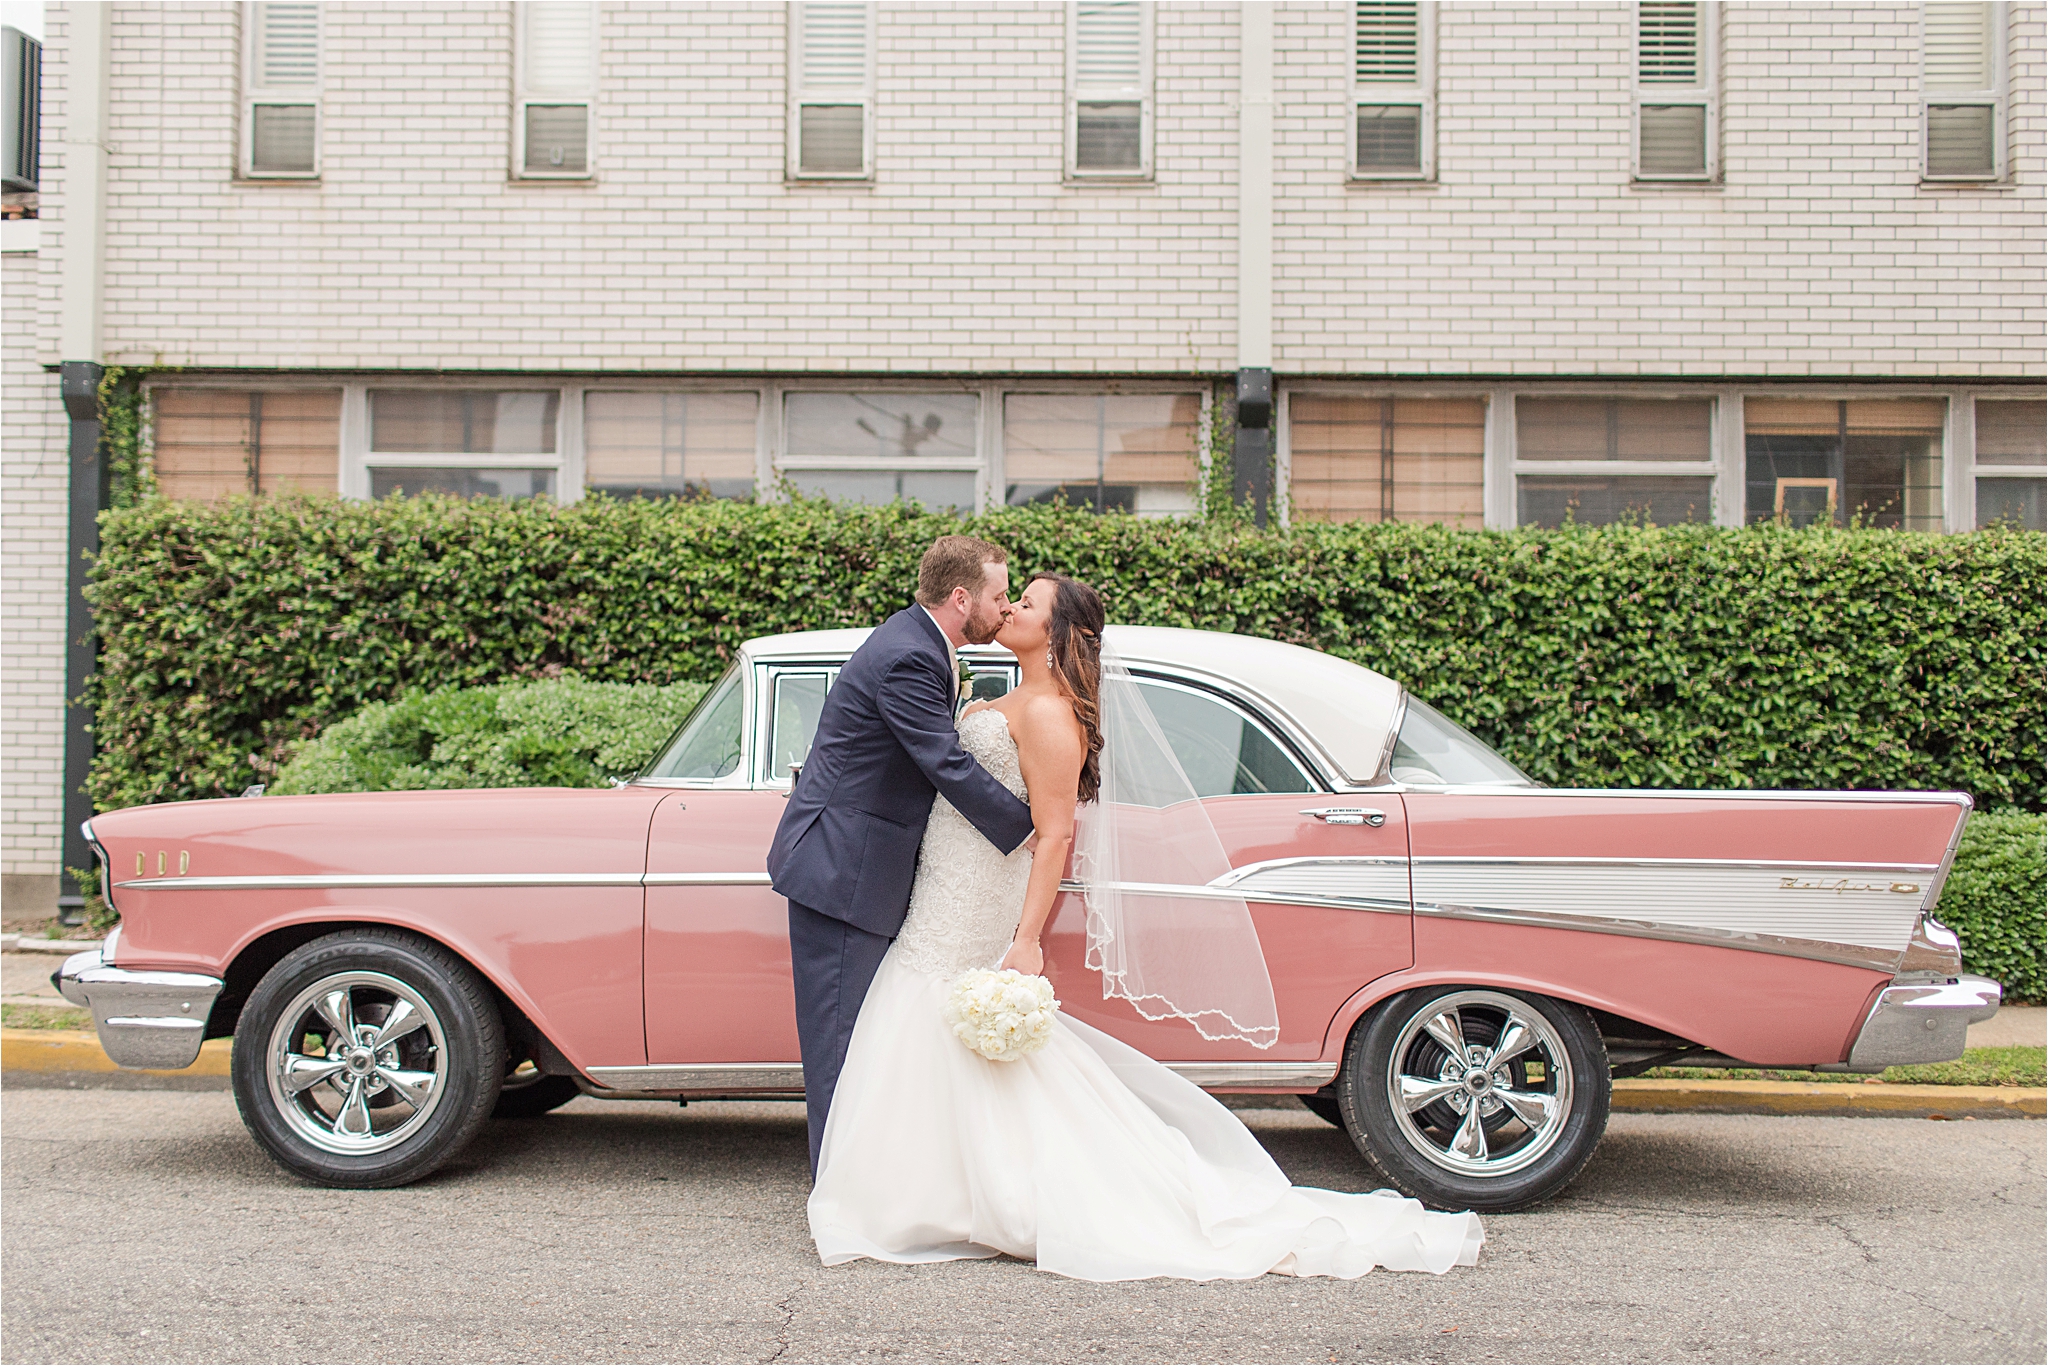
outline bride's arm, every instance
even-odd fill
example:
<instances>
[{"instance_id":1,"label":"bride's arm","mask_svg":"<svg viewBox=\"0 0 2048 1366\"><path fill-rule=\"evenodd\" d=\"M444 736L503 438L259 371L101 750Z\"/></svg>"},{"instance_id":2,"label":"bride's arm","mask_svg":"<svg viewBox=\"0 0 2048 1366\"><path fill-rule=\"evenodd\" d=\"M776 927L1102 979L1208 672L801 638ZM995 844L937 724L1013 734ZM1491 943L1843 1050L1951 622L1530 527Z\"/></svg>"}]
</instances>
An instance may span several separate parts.
<instances>
[{"instance_id":1,"label":"bride's arm","mask_svg":"<svg viewBox=\"0 0 2048 1366\"><path fill-rule=\"evenodd\" d=\"M1011 718L1021 769L1028 789L1035 834L1033 864L1015 937L1000 966L1031 974L1041 974L1044 960L1039 938L1053 908L1074 838L1076 797L1083 758L1083 734L1068 702L1056 696L1036 699L1022 714Z\"/></svg>"}]
</instances>

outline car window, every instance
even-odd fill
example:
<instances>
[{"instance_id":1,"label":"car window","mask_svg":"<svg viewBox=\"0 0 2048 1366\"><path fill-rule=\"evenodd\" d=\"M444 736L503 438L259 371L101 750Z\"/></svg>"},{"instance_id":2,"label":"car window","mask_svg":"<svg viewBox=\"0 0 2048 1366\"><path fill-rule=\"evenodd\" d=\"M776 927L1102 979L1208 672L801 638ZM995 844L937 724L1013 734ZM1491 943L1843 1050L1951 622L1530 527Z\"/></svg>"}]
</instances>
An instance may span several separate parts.
<instances>
[{"instance_id":1,"label":"car window","mask_svg":"<svg viewBox=\"0 0 2048 1366\"><path fill-rule=\"evenodd\" d=\"M1427 785L1481 784L1535 786L1534 781L1472 734L1411 694L1407 697L1405 714L1393 753L1390 776L1396 782Z\"/></svg>"},{"instance_id":2,"label":"car window","mask_svg":"<svg viewBox=\"0 0 2048 1366\"><path fill-rule=\"evenodd\" d=\"M792 766L801 765L807 758L827 694L836 677L837 670L781 671L774 674L771 689L770 736L767 771L762 775L765 781L777 783L790 781Z\"/></svg>"},{"instance_id":3,"label":"car window","mask_svg":"<svg viewBox=\"0 0 2048 1366\"><path fill-rule=\"evenodd\" d=\"M644 778L687 779L715 779L730 775L740 762L743 723L743 693L739 668L735 664L703 699L687 718L663 754L640 776Z\"/></svg>"},{"instance_id":4,"label":"car window","mask_svg":"<svg viewBox=\"0 0 2048 1366\"><path fill-rule=\"evenodd\" d=\"M1161 681L1140 679L1138 685L1196 793L1202 797L1264 793L1305 793L1317 790L1309 777L1263 728L1230 705L1210 694Z\"/></svg>"}]
</instances>

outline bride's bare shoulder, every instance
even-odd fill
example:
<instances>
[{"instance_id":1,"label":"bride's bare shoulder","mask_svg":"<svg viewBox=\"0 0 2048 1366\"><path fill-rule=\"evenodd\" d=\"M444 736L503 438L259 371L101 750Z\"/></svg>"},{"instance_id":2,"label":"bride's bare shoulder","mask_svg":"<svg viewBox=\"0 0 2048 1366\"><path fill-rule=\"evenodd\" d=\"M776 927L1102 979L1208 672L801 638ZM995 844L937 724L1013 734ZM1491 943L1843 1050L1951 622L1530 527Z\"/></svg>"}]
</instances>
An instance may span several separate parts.
<instances>
[{"instance_id":1,"label":"bride's bare shoulder","mask_svg":"<svg viewBox=\"0 0 2048 1366\"><path fill-rule=\"evenodd\" d=\"M1014 706L1005 709L1019 747L1031 746L1059 752L1078 750L1082 743L1082 728L1070 702L1056 693L1046 692L1034 696L1018 698Z\"/></svg>"}]
</instances>

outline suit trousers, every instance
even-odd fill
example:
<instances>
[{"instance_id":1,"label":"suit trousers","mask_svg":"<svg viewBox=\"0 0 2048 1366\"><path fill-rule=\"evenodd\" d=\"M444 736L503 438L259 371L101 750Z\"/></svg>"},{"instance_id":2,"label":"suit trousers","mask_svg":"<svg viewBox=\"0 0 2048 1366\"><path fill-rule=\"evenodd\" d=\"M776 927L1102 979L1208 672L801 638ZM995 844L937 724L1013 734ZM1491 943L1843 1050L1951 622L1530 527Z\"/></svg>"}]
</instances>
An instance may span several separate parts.
<instances>
[{"instance_id":1,"label":"suit trousers","mask_svg":"<svg viewBox=\"0 0 2048 1366\"><path fill-rule=\"evenodd\" d=\"M866 994L893 939L870 932L790 900L789 907L790 941L797 1022L808 1112L810 1165L815 1180L827 1117L852 1034Z\"/></svg>"}]
</instances>

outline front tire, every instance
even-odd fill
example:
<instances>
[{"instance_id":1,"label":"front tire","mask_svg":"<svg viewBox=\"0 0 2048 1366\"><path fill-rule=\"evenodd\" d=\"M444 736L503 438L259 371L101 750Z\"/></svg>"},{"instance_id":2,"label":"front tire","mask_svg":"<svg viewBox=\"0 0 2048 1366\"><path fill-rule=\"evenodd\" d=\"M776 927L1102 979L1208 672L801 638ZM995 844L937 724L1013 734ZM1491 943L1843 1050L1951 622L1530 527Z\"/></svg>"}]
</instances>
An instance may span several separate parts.
<instances>
[{"instance_id":1,"label":"front tire","mask_svg":"<svg viewBox=\"0 0 2048 1366\"><path fill-rule=\"evenodd\" d=\"M450 1159L473 1137L495 1106L505 1069L505 1037L493 996L479 975L456 954L424 938L392 929L343 931L309 942L285 957L258 983L241 1012L230 1067L238 1109L253 1137L283 1168L312 1183L349 1188L393 1187L418 1180Z\"/></svg>"},{"instance_id":2,"label":"front tire","mask_svg":"<svg viewBox=\"0 0 2048 1366\"><path fill-rule=\"evenodd\" d=\"M1346 1128L1359 1150L1390 1185L1434 1207L1503 1213L1539 1203L1566 1187L1588 1163L1605 1129L1611 1101L1611 1079L1604 1045L1592 1018L1579 1006L1538 995L1478 988L1436 987L1408 992L1381 1005L1352 1039L1337 1095Z\"/></svg>"}]
</instances>

